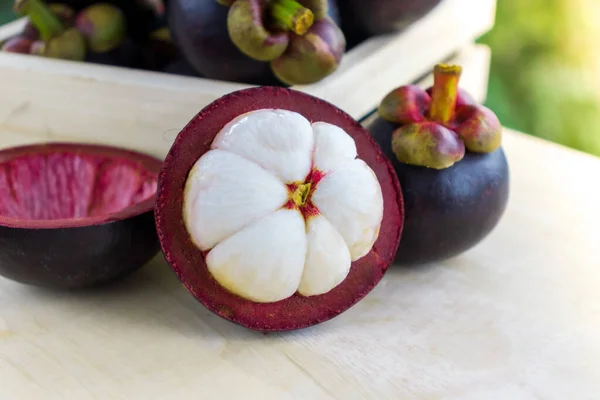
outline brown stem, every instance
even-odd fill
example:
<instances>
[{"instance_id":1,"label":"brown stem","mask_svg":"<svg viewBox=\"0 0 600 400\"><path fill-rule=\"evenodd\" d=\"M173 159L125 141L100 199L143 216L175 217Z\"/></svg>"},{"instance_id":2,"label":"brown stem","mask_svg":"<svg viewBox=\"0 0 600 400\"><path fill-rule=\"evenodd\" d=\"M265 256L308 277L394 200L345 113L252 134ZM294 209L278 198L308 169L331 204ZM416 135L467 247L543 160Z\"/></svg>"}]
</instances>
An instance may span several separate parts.
<instances>
[{"instance_id":1,"label":"brown stem","mask_svg":"<svg viewBox=\"0 0 600 400\"><path fill-rule=\"evenodd\" d=\"M429 118L434 121L442 124L446 124L452 120L454 116L458 94L458 85L462 71L462 67L454 65L439 64L434 67L434 83L432 91L432 99L429 112Z\"/></svg>"}]
</instances>

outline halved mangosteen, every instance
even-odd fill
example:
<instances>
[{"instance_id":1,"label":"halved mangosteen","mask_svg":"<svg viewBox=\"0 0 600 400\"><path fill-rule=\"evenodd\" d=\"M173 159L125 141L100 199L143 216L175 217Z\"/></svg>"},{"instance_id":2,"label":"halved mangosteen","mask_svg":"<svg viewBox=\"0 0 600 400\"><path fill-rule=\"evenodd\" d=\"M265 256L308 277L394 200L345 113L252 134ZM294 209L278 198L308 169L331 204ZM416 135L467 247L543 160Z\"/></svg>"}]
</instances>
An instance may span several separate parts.
<instances>
[{"instance_id":1,"label":"halved mangosteen","mask_svg":"<svg viewBox=\"0 0 600 400\"><path fill-rule=\"evenodd\" d=\"M260 87L237 91L218 99L198 113L179 134L165 160L159 178L155 216L160 243L167 262L193 296L214 313L230 321L258 331L284 331L308 327L328 320L347 310L370 292L381 279L392 261L400 239L403 223L402 193L392 166L365 129L348 115L325 101L291 89L270 87Z\"/></svg>"},{"instance_id":2,"label":"halved mangosteen","mask_svg":"<svg viewBox=\"0 0 600 400\"><path fill-rule=\"evenodd\" d=\"M156 196L157 178L162 162L152 157L127 150L105 146L73 143L50 143L11 148L0 150L0 275L18 282L48 288L73 289L100 285L120 278L138 269L160 251L154 223L153 208Z\"/></svg>"}]
</instances>

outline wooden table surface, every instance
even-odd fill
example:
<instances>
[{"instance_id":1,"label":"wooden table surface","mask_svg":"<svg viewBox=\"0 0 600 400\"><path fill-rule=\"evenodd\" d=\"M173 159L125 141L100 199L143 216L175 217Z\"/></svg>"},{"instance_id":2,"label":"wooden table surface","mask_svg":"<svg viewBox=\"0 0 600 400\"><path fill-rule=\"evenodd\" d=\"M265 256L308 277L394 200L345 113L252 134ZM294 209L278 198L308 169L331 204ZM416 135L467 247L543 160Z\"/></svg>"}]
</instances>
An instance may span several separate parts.
<instances>
[{"instance_id":1,"label":"wooden table surface","mask_svg":"<svg viewBox=\"0 0 600 400\"><path fill-rule=\"evenodd\" d=\"M423 268L407 269L393 266L379 286L359 304L333 320L305 330L284 334L260 335L213 316L185 291L160 256L125 282L83 294L56 293L20 285L0 278L0 400L102 399L153 400L204 399L285 400L289 399L460 400L596 400L600 398L600 267L598 255L600 212L600 160L508 130L504 142L512 173L510 205L500 224L484 242L453 260Z\"/></svg>"}]
</instances>

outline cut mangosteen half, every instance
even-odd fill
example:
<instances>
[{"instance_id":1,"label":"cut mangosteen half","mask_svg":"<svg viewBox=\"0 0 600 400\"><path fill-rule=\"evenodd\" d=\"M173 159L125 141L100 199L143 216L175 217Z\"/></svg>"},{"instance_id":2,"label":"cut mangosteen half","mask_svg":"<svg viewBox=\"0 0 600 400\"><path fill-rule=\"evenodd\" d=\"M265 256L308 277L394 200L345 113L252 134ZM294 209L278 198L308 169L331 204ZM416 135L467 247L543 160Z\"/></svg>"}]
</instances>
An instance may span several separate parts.
<instances>
[{"instance_id":1,"label":"cut mangosteen half","mask_svg":"<svg viewBox=\"0 0 600 400\"><path fill-rule=\"evenodd\" d=\"M403 225L403 204L399 183L391 165L364 128L348 115L325 101L291 89L267 87L238 90L205 107L180 133L166 158L159 176L158 196L155 214L159 238L165 258L188 290L205 306L222 317L245 327L261 331L280 331L304 328L330 319L345 311L366 295L381 280L397 249Z\"/></svg>"},{"instance_id":2,"label":"cut mangosteen half","mask_svg":"<svg viewBox=\"0 0 600 400\"><path fill-rule=\"evenodd\" d=\"M52 288L79 288L97 285L119 278L139 268L159 252L159 247L154 224L153 209L156 196L157 178L162 162L150 156L114 147L73 143L49 143L11 148L0 150L0 275L22 283Z\"/></svg>"}]
</instances>

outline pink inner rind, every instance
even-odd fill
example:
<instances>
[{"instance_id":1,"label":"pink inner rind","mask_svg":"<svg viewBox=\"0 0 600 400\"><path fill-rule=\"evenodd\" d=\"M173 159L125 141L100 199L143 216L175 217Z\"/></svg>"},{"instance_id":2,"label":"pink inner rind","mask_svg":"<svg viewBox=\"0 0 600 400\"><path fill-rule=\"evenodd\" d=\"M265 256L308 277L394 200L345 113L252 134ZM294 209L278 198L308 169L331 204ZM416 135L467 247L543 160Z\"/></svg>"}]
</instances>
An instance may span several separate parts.
<instances>
[{"instance_id":1,"label":"pink inner rind","mask_svg":"<svg viewBox=\"0 0 600 400\"><path fill-rule=\"evenodd\" d=\"M150 200L155 195L160 161L147 156L123 150L97 146L70 144L50 144L17 148L0 151L0 224L17 226L34 225L45 227L54 225L69 226L105 221L116 215L124 213L134 206Z\"/></svg>"},{"instance_id":2,"label":"pink inner rind","mask_svg":"<svg viewBox=\"0 0 600 400\"><path fill-rule=\"evenodd\" d=\"M302 328L326 321L349 309L371 291L381 279L394 258L402 231L404 216L403 200L399 182L391 164L365 129L347 114L327 102L294 90L271 87L260 87L238 91L220 98L202 110L179 134L165 160L159 179L155 216L160 243L166 259L187 289L204 305L222 317L249 328L261 331L282 331ZM239 115L259 109L284 109L298 112L311 122L323 121L339 126L355 140L359 157L371 167L379 179L384 199L384 213L379 236L368 255L352 263L351 269L345 281L326 294L306 297L297 294L276 303L254 303L232 294L218 284L207 269L203 253L194 245L185 229L182 217L183 188L191 167L201 155L208 151L215 136L223 126Z\"/></svg>"}]
</instances>

